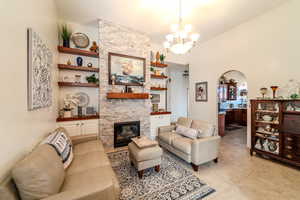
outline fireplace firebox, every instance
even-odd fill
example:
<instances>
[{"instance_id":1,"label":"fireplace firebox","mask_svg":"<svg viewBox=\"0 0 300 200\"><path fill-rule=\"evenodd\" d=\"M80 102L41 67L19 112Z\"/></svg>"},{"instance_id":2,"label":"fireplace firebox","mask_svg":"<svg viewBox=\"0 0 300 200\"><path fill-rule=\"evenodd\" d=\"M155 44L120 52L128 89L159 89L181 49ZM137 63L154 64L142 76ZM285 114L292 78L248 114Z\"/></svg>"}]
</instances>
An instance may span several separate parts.
<instances>
[{"instance_id":1,"label":"fireplace firebox","mask_svg":"<svg viewBox=\"0 0 300 200\"><path fill-rule=\"evenodd\" d=\"M134 121L130 122L126 122L116 123L114 125L114 147L119 147L126 146L131 142L131 138L135 137L140 136L140 121Z\"/></svg>"}]
</instances>

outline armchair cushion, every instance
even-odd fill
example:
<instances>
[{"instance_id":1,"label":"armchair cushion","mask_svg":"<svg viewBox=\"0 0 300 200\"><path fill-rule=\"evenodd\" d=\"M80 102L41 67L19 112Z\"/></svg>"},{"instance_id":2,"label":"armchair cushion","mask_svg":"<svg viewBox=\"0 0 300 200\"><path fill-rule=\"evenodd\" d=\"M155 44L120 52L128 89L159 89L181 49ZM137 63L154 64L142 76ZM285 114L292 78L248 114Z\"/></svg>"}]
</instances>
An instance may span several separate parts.
<instances>
[{"instance_id":1,"label":"armchair cushion","mask_svg":"<svg viewBox=\"0 0 300 200\"><path fill-rule=\"evenodd\" d=\"M169 145L171 145L174 138L178 137L182 137L180 135L175 132L161 132L163 133L159 133L158 138L165 143Z\"/></svg>"},{"instance_id":2,"label":"armchair cushion","mask_svg":"<svg viewBox=\"0 0 300 200\"><path fill-rule=\"evenodd\" d=\"M191 128L196 129L197 129L199 133L198 132L198 136L199 138L206 137L214 136L215 127L211 124L204 121L198 120L193 120L192 125L191 123Z\"/></svg>"},{"instance_id":3,"label":"armchair cushion","mask_svg":"<svg viewBox=\"0 0 300 200\"><path fill-rule=\"evenodd\" d=\"M181 137L177 137L173 140L172 145L175 148L186 154L191 154L192 144L192 142L193 140L189 138L180 136Z\"/></svg>"},{"instance_id":4,"label":"armchair cushion","mask_svg":"<svg viewBox=\"0 0 300 200\"><path fill-rule=\"evenodd\" d=\"M177 124L178 125L184 126L189 128L190 126L191 128L192 121L193 120L185 117L180 117L179 119L178 117Z\"/></svg>"},{"instance_id":5,"label":"armchair cushion","mask_svg":"<svg viewBox=\"0 0 300 200\"><path fill-rule=\"evenodd\" d=\"M160 133L167 132L171 132L175 130L176 128L176 126L175 125L171 125L169 126L162 126L158 128L158 132Z\"/></svg>"}]
</instances>

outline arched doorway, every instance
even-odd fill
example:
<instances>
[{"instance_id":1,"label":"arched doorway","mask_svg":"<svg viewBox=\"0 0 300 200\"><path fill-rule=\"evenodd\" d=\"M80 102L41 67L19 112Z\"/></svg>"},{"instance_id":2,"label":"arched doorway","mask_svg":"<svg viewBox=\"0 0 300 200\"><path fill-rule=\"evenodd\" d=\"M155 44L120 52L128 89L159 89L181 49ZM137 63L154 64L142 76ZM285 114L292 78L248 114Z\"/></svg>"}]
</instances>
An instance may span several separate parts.
<instances>
[{"instance_id":1,"label":"arched doorway","mask_svg":"<svg viewBox=\"0 0 300 200\"><path fill-rule=\"evenodd\" d=\"M246 145L247 141L247 95L248 93L246 76L241 72L236 70L232 70L226 72L222 74L218 81L218 104L217 102L218 110L218 115L219 135L225 137L232 137L240 143Z\"/></svg>"}]
</instances>

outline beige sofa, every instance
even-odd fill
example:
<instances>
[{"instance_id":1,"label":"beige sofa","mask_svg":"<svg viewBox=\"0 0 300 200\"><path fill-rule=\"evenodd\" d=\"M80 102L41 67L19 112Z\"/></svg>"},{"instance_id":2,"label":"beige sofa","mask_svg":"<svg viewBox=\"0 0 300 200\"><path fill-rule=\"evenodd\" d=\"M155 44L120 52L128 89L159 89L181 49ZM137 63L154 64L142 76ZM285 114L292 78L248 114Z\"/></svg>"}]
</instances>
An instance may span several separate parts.
<instances>
[{"instance_id":1,"label":"beige sofa","mask_svg":"<svg viewBox=\"0 0 300 200\"><path fill-rule=\"evenodd\" d=\"M158 139L159 145L183 159L189 163L191 163L195 171L198 171L199 165L213 160L218 163L218 155L219 149L220 137L216 135L215 127L213 125L201 120L194 120L187 118L182 117L178 119L175 125L159 127ZM179 125L199 130L203 135L201 138L192 139L187 137L182 136L175 131L177 125Z\"/></svg>"},{"instance_id":2,"label":"beige sofa","mask_svg":"<svg viewBox=\"0 0 300 200\"><path fill-rule=\"evenodd\" d=\"M40 145L31 153L25 157L30 160L33 168L36 168L35 162L40 162L33 159L43 158L45 161L44 166L44 170L48 170L46 174L49 176L49 173L53 177L50 188L45 188L46 191L50 191L59 189L58 193L50 195L48 197L40 199L47 200L115 200L119 199L120 190L118 181L105 152L102 144L95 135L90 135L86 136L81 136L72 138L74 158L70 166L65 171L60 164L61 160L55 156L59 156L52 147L47 144ZM10 176L0 182L0 200L20 200L20 198L14 183L15 182ZM43 181L38 182L31 185L31 190L41 191L45 193L41 186L49 181L45 174L41 173L42 176L45 176ZM23 185L26 181L20 179L30 176L29 173L15 181ZM58 184L53 184L53 179L63 182L61 188L56 188ZM17 171L14 167L13 173L22 173L19 166ZM35 179L35 174L32 172L32 179ZM20 166L20 162L16 164ZM42 170L38 169L33 169L36 170Z\"/></svg>"}]
</instances>

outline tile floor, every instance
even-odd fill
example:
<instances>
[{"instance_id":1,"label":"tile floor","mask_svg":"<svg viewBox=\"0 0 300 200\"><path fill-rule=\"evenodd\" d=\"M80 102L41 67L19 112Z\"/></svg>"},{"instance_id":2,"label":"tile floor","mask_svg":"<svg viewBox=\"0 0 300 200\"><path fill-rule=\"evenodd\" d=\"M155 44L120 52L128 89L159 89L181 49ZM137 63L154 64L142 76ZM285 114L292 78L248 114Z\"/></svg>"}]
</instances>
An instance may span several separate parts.
<instances>
[{"instance_id":1,"label":"tile floor","mask_svg":"<svg viewBox=\"0 0 300 200\"><path fill-rule=\"evenodd\" d=\"M205 200L300 200L300 169L296 169L292 167L255 156L250 156L249 150L246 146L246 128L230 131L228 131L226 136L221 139L219 163L210 162L201 166L200 167L198 172L194 172L200 179L215 189L217 191L204 199ZM105 149L109 152L128 149L126 147L115 149ZM186 162L182 162L184 166L190 170L192 170L191 166Z\"/></svg>"}]
</instances>

